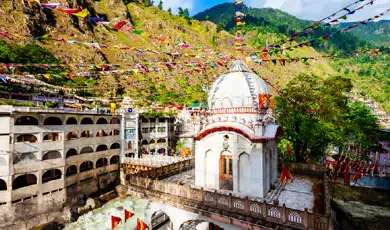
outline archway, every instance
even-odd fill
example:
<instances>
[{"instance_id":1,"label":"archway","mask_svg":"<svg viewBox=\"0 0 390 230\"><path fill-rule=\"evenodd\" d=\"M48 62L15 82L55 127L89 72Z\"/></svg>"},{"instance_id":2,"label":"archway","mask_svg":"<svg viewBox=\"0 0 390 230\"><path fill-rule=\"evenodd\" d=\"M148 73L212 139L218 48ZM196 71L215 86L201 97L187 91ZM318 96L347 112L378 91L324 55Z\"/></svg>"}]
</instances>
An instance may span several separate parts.
<instances>
[{"instance_id":1,"label":"archway","mask_svg":"<svg viewBox=\"0 0 390 230\"><path fill-rule=\"evenodd\" d=\"M44 120L44 125L49 125L47 126L54 125L62 125L62 120L60 118L56 117L49 117Z\"/></svg>"},{"instance_id":2,"label":"archway","mask_svg":"<svg viewBox=\"0 0 390 230\"><path fill-rule=\"evenodd\" d=\"M160 138L162 139L158 139L157 143L166 143L166 139Z\"/></svg>"},{"instance_id":3,"label":"archway","mask_svg":"<svg viewBox=\"0 0 390 230\"><path fill-rule=\"evenodd\" d=\"M77 125L77 120L73 117L71 117L67 119L66 124L69 125Z\"/></svg>"},{"instance_id":4,"label":"archway","mask_svg":"<svg viewBox=\"0 0 390 230\"><path fill-rule=\"evenodd\" d=\"M69 177L77 174L77 167L76 165L72 165L68 167L66 171L66 176Z\"/></svg>"},{"instance_id":5,"label":"archway","mask_svg":"<svg viewBox=\"0 0 390 230\"><path fill-rule=\"evenodd\" d=\"M166 149L165 148L162 148L158 149L157 153L158 151L158 154L165 154L166 153Z\"/></svg>"},{"instance_id":6,"label":"archway","mask_svg":"<svg viewBox=\"0 0 390 230\"><path fill-rule=\"evenodd\" d=\"M75 149L69 149L66 154L66 158L70 158L69 157L77 155L77 150Z\"/></svg>"},{"instance_id":7,"label":"archway","mask_svg":"<svg viewBox=\"0 0 390 230\"><path fill-rule=\"evenodd\" d=\"M14 154L13 164L24 163L30 162L33 161L37 161L37 158L35 152L30 152L26 153L18 153Z\"/></svg>"},{"instance_id":8,"label":"archway","mask_svg":"<svg viewBox=\"0 0 390 230\"><path fill-rule=\"evenodd\" d=\"M24 142L34 143L37 142L37 137L35 135L29 134L25 134L17 136L16 141L17 143Z\"/></svg>"},{"instance_id":9,"label":"archway","mask_svg":"<svg viewBox=\"0 0 390 230\"><path fill-rule=\"evenodd\" d=\"M101 158L97 160L96 163L96 168L98 168L103 167L108 165L108 160L105 158Z\"/></svg>"},{"instance_id":10,"label":"archway","mask_svg":"<svg viewBox=\"0 0 390 230\"><path fill-rule=\"evenodd\" d=\"M69 140L79 139L78 138L78 136L76 132L69 132L66 137L67 142Z\"/></svg>"},{"instance_id":11,"label":"archway","mask_svg":"<svg viewBox=\"0 0 390 230\"><path fill-rule=\"evenodd\" d=\"M239 168L238 175L239 173L238 177L239 189L238 187L239 192L250 192L250 187L251 187L250 183L251 173L250 156L245 152L240 154L239 159L238 166Z\"/></svg>"},{"instance_id":12,"label":"archway","mask_svg":"<svg viewBox=\"0 0 390 230\"><path fill-rule=\"evenodd\" d=\"M42 183L46 183L50 181L55 180L61 179L62 175L62 174L61 170L57 169L49 169L51 170L47 170L42 176Z\"/></svg>"},{"instance_id":13,"label":"archway","mask_svg":"<svg viewBox=\"0 0 390 230\"><path fill-rule=\"evenodd\" d=\"M211 150L209 150L205 153L204 172L204 183L205 187L214 188L216 188L217 183L216 178L216 172L218 165L215 159L214 154Z\"/></svg>"},{"instance_id":14,"label":"archway","mask_svg":"<svg viewBox=\"0 0 390 230\"><path fill-rule=\"evenodd\" d=\"M99 118L96 123L97 124L108 124L108 121L104 118Z\"/></svg>"},{"instance_id":15,"label":"archway","mask_svg":"<svg viewBox=\"0 0 390 230\"><path fill-rule=\"evenodd\" d=\"M97 146L96 151L97 152L105 151L109 149L108 148L107 145L103 145L105 144Z\"/></svg>"},{"instance_id":16,"label":"archway","mask_svg":"<svg viewBox=\"0 0 390 230\"><path fill-rule=\"evenodd\" d=\"M60 141L61 139L60 134L58 133L49 133L45 134L45 135L43 139L43 141Z\"/></svg>"},{"instance_id":17,"label":"archway","mask_svg":"<svg viewBox=\"0 0 390 230\"><path fill-rule=\"evenodd\" d=\"M110 122L110 124L120 124L120 120L117 118L112 118Z\"/></svg>"},{"instance_id":18,"label":"archway","mask_svg":"<svg viewBox=\"0 0 390 230\"><path fill-rule=\"evenodd\" d=\"M119 157L120 156L116 155L112 157L111 157L110 161L110 165L119 163Z\"/></svg>"},{"instance_id":19,"label":"archway","mask_svg":"<svg viewBox=\"0 0 390 230\"><path fill-rule=\"evenodd\" d=\"M7 190L7 186L6 182L2 179L0 179L0 191L6 191Z\"/></svg>"},{"instance_id":20,"label":"archway","mask_svg":"<svg viewBox=\"0 0 390 230\"><path fill-rule=\"evenodd\" d=\"M98 132L97 130L96 137L108 136L106 132L103 130L99 130Z\"/></svg>"},{"instance_id":21,"label":"archway","mask_svg":"<svg viewBox=\"0 0 390 230\"><path fill-rule=\"evenodd\" d=\"M83 172L88 171L93 169L93 162L91 161L87 161L83 162L80 166L80 173Z\"/></svg>"},{"instance_id":22,"label":"archway","mask_svg":"<svg viewBox=\"0 0 390 230\"><path fill-rule=\"evenodd\" d=\"M28 125L38 125L38 120L35 118L31 116L23 116L18 118L17 118L15 122L15 125L21 125L19 126Z\"/></svg>"},{"instance_id":23,"label":"archway","mask_svg":"<svg viewBox=\"0 0 390 230\"><path fill-rule=\"evenodd\" d=\"M82 119L80 123L80 124L85 125L89 124L93 124L93 120L91 118L87 117L86 117Z\"/></svg>"},{"instance_id":24,"label":"archway","mask_svg":"<svg viewBox=\"0 0 390 230\"><path fill-rule=\"evenodd\" d=\"M173 224L169 216L164 212L160 210L155 212L154 212L151 217L151 229L154 230L160 230L173 229Z\"/></svg>"},{"instance_id":25,"label":"archway","mask_svg":"<svg viewBox=\"0 0 390 230\"><path fill-rule=\"evenodd\" d=\"M113 136L120 135L120 131L116 129L114 131L113 129L110 133L110 136Z\"/></svg>"},{"instance_id":26,"label":"archway","mask_svg":"<svg viewBox=\"0 0 390 230\"><path fill-rule=\"evenodd\" d=\"M120 144L118 143L113 143L110 147L110 149L120 149Z\"/></svg>"},{"instance_id":27,"label":"archway","mask_svg":"<svg viewBox=\"0 0 390 230\"><path fill-rule=\"evenodd\" d=\"M232 155L230 151L223 151L220 156L219 169L220 189L233 190L233 162Z\"/></svg>"},{"instance_id":28,"label":"archway","mask_svg":"<svg viewBox=\"0 0 390 230\"><path fill-rule=\"evenodd\" d=\"M12 187L13 191L14 190L25 187L30 186L36 184L37 184L37 177L33 174L24 174L26 175L22 175L17 177L13 180Z\"/></svg>"},{"instance_id":29,"label":"archway","mask_svg":"<svg viewBox=\"0 0 390 230\"><path fill-rule=\"evenodd\" d=\"M82 138L86 138L93 137L93 135L92 131L86 130L82 132L80 136Z\"/></svg>"},{"instance_id":30,"label":"archway","mask_svg":"<svg viewBox=\"0 0 390 230\"><path fill-rule=\"evenodd\" d=\"M93 148L89 146L85 146L87 147L83 147L80 152L80 154L92 153L93 152Z\"/></svg>"},{"instance_id":31,"label":"archway","mask_svg":"<svg viewBox=\"0 0 390 230\"><path fill-rule=\"evenodd\" d=\"M43 161L48 160L57 159L62 157L60 152L58 151L50 151L46 153L45 153L42 158Z\"/></svg>"},{"instance_id":32,"label":"archway","mask_svg":"<svg viewBox=\"0 0 390 230\"><path fill-rule=\"evenodd\" d=\"M141 145L148 145L148 141L144 139L143 141L142 139Z\"/></svg>"}]
</instances>

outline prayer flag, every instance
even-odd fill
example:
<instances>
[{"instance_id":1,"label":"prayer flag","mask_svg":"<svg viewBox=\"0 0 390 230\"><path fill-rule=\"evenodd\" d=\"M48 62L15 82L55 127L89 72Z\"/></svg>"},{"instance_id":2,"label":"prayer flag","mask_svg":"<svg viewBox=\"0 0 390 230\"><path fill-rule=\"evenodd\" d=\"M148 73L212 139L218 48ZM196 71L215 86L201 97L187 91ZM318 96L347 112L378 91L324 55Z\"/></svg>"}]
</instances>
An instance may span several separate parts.
<instances>
[{"instance_id":1,"label":"prayer flag","mask_svg":"<svg viewBox=\"0 0 390 230\"><path fill-rule=\"evenodd\" d=\"M122 219L118 217L114 216L111 216L112 228L113 229L117 226L122 222Z\"/></svg>"},{"instance_id":2,"label":"prayer flag","mask_svg":"<svg viewBox=\"0 0 390 230\"><path fill-rule=\"evenodd\" d=\"M130 212L125 209L124 208L125 221L126 223L127 219L128 219L134 216L134 213Z\"/></svg>"},{"instance_id":3,"label":"prayer flag","mask_svg":"<svg viewBox=\"0 0 390 230\"><path fill-rule=\"evenodd\" d=\"M267 102L269 98L269 95L265 94L259 94L259 107L262 108L264 107Z\"/></svg>"},{"instance_id":4,"label":"prayer flag","mask_svg":"<svg viewBox=\"0 0 390 230\"><path fill-rule=\"evenodd\" d=\"M74 13L72 14L78 17L84 18L88 16L89 15L89 11L86 9L85 9L80 12Z\"/></svg>"},{"instance_id":5,"label":"prayer flag","mask_svg":"<svg viewBox=\"0 0 390 230\"><path fill-rule=\"evenodd\" d=\"M293 181L293 178L290 173L288 169L284 167L282 169L280 180L281 183L286 182L284 181L289 180Z\"/></svg>"},{"instance_id":6,"label":"prayer flag","mask_svg":"<svg viewBox=\"0 0 390 230\"><path fill-rule=\"evenodd\" d=\"M292 149L290 145L288 143L287 146L287 152L290 154L292 151Z\"/></svg>"},{"instance_id":7,"label":"prayer flag","mask_svg":"<svg viewBox=\"0 0 390 230\"><path fill-rule=\"evenodd\" d=\"M58 9L59 11L64 13L71 14L77 13L82 11L82 9L80 8L78 9Z\"/></svg>"},{"instance_id":8,"label":"prayer flag","mask_svg":"<svg viewBox=\"0 0 390 230\"><path fill-rule=\"evenodd\" d=\"M144 222L137 218L137 228L135 229L140 230L146 230L148 228L148 224L147 226Z\"/></svg>"},{"instance_id":9,"label":"prayer flag","mask_svg":"<svg viewBox=\"0 0 390 230\"><path fill-rule=\"evenodd\" d=\"M46 8L54 9L62 3L41 3L40 6Z\"/></svg>"},{"instance_id":10,"label":"prayer flag","mask_svg":"<svg viewBox=\"0 0 390 230\"><path fill-rule=\"evenodd\" d=\"M113 26L112 28L119 30L120 29L126 24L126 21L122 21L114 25Z\"/></svg>"}]
</instances>

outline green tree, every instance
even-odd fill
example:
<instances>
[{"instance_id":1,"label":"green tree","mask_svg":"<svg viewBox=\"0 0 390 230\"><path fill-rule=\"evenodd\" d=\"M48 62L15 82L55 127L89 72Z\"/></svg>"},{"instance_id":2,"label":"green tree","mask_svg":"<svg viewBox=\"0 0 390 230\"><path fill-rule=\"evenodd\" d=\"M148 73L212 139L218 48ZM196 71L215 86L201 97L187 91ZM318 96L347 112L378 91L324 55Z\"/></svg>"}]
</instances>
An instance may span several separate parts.
<instances>
[{"instance_id":1,"label":"green tree","mask_svg":"<svg viewBox=\"0 0 390 230\"><path fill-rule=\"evenodd\" d=\"M275 109L276 115L282 126L286 135L283 137L292 143L296 160L303 161L305 152L311 156L322 156L326 149L331 145L340 147L341 149L349 143L358 143L363 145L364 149L369 149L375 138L374 131L377 127L375 118L368 109L354 103L350 103L348 95L352 89L352 84L350 79L339 77L332 77L325 80L311 74L300 74L289 82L279 97L276 97L276 105Z\"/></svg>"},{"instance_id":2,"label":"green tree","mask_svg":"<svg viewBox=\"0 0 390 230\"><path fill-rule=\"evenodd\" d=\"M218 33L223 30L223 23L221 22L220 21L217 25L217 33Z\"/></svg>"},{"instance_id":3,"label":"green tree","mask_svg":"<svg viewBox=\"0 0 390 230\"><path fill-rule=\"evenodd\" d=\"M207 22L210 18L208 14L205 18L205 19Z\"/></svg>"},{"instance_id":4,"label":"green tree","mask_svg":"<svg viewBox=\"0 0 390 230\"><path fill-rule=\"evenodd\" d=\"M161 10L163 10L163 1L160 0L159 5L158 3L158 8Z\"/></svg>"},{"instance_id":5,"label":"green tree","mask_svg":"<svg viewBox=\"0 0 390 230\"><path fill-rule=\"evenodd\" d=\"M172 14L172 12L171 8L168 8L167 12L171 14Z\"/></svg>"},{"instance_id":6,"label":"green tree","mask_svg":"<svg viewBox=\"0 0 390 230\"><path fill-rule=\"evenodd\" d=\"M183 17L187 19L191 18L190 17L188 8L184 9L183 13Z\"/></svg>"},{"instance_id":7,"label":"green tree","mask_svg":"<svg viewBox=\"0 0 390 230\"><path fill-rule=\"evenodd\" d=\"M184 14L184 12L182 8L180 6L178 9L178 14L179 16L183 16Z\"/></svg>"}]
</instances>

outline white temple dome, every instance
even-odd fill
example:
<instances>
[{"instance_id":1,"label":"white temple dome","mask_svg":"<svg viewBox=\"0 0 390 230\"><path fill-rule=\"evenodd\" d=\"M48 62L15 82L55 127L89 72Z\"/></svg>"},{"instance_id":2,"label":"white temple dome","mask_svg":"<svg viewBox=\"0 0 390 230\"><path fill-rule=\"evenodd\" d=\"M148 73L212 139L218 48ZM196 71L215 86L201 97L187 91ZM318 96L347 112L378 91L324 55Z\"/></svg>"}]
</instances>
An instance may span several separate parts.
<instances>
[{"instance_id":1,"label":"white temple dome","mask_svg":"<svg viewBox=\"0 0 390 230\"><path fill-rule=\"evenodd\" d=\"M270 95L266 82L251 71L239 60L236 60L227 73L219 77L214 83L208 95L209 110L233 108L252 108L258 111L259 109L259 94L263 94ZM266 106L268 106L268 102Z\"/></svg>"}]
</instances>

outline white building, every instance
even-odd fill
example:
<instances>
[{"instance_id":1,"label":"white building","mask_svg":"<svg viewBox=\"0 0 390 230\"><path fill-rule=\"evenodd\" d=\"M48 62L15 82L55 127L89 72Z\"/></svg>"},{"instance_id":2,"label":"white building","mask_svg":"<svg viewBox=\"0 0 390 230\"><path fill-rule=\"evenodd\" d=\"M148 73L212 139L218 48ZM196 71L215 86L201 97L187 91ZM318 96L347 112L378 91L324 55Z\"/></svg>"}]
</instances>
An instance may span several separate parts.
<instances>
[{"instance_id":1,"label":"white building","mask_svg":"<svg viewBox=\"0 0 390 230\"><path fill-rule=\"evenodd\" d=\"M233 63L230 71L217 79L210 90L208 98L209 111L204 111L203 115L198 116L195 122L195 185L218 190L229 190L236 193L258 197L264 197L270 189L272 184L277 180L277 137L282 131L268 109L270 102L270 93L266 83L238 60Z\"/></svg>"}]
</instances>

